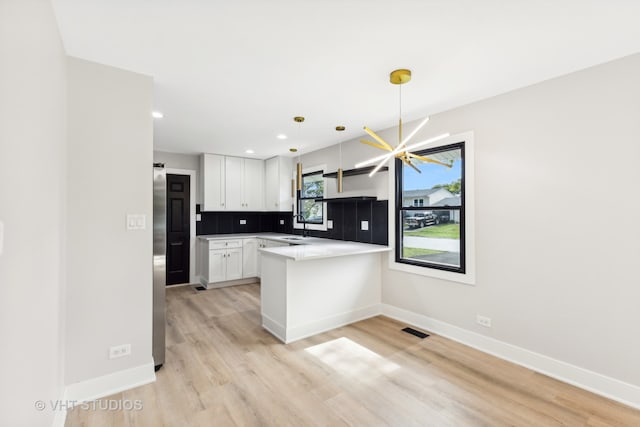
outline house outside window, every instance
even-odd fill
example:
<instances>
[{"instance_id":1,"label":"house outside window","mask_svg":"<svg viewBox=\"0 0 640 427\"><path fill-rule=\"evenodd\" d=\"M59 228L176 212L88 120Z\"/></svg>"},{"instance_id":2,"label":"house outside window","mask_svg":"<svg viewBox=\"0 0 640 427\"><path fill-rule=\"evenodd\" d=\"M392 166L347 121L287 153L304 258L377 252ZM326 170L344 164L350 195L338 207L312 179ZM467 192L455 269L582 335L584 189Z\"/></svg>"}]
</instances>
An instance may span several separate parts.
<instances>
[{"instance_id":1,"label":"house outside window","mask_svg":"<svg viewBox=\"0 0 640 427\"><path fill-rule=\"evenodd\" d=\"M420 173L396 159L396 250L395 261L399 263L460 273L465 273L465 163L465 148L463 142L419 151L418 154L452 165L451 168L431 163L416 163Z\"/></svg>"},{"instance_id":2,"label":"house outside window","mask_svg":"<svg viewBox=\"0 0 640 427\"><path fill-rule=\"evenodd\" d=\"M321 201L316 201L316 199L324 197L324 184L323 171L316 171L314 172L302 174L302 188L300 193L300 197L298 201L299 205L299 212L301 213L304 220L299 222L305 222L309 224L323 224L324 216L324 203Z\"/></svg>"}]
</instances>

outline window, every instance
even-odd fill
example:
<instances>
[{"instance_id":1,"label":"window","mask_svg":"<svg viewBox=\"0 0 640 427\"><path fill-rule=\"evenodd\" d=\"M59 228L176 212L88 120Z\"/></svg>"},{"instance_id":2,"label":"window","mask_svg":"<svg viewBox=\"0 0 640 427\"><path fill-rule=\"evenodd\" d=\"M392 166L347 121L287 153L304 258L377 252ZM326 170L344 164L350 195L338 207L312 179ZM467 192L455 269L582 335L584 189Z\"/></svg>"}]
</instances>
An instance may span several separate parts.
<instances>
[{"instance_id":1,"label":"window","mask_svg":"<svg viewBox=\"0 0 640 427\"><path fill-rule=\"evenodd\" d=\"M302 188L300 193L300 197L298 201L299 211L301 213L304 220L299 222L304 222L310 224L323 224L323 210L324 202L315 200L319 198L324 198L324 184L323 171L315 171L317 172L305 173L302 177Z\"/></svg>"},{"instance_id":2,"label":"window","mask_svg":"<svg viewBox=\"0 0 640 427\"><path fill-rule=\"evenodd\" d=\"M416 154L431 158L447 164L452 164L450 168L438 164L414 162L420 173L397 158L395 166L396 180L396 262L465 274L465 183L464 142L422 150Z\"/></svg>"}]
</instances>

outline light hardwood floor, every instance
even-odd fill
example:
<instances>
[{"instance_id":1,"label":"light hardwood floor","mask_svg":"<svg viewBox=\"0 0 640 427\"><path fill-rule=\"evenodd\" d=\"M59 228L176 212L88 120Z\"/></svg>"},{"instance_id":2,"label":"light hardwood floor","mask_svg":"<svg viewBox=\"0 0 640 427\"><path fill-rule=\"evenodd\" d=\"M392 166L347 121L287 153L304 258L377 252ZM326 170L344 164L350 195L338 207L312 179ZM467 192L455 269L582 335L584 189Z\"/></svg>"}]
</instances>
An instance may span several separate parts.
<instances>
[{"instance_id":1,"label":"light hardwood floor","mask_svg":"<svg viewBox=\"0 0 640 427\"><path fill-rule=\"evenodd\" d=\"M167 289L167 349L165 366L157 373L157 382L105 398L109 400L140 400L144 410L113 411L73 409L67 416L66 427L85 426L344 426L640 426L640 412L433 334L423 340L400 331L408 325L380 316L287 345L282 344L260 327L260 285L255 284L199 292L188 286Z\"/></svg>"}]
</instances>

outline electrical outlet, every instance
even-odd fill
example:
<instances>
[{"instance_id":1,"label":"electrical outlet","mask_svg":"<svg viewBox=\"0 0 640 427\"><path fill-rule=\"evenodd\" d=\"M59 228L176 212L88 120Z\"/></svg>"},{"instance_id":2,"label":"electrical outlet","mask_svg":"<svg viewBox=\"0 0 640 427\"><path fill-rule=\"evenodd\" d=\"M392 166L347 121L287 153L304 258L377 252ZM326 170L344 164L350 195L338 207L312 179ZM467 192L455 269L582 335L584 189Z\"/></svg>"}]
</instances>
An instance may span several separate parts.
<instances>
[{"instance_id":1,"label":"electrical outlet","mask_svg":"<svg viewBox=\"0 0 640 427\"><path fill-rule=\"evenodd\" d=\"M201 214L196 214L196 219L197 223L199 221L201 221Z\"/></svg>"},{"instance_id":2,"label":"electrical outlet","mask_svg":"<svg viewBox=\"0 0 640 427\"><path fill-rule=\"evenodd\" d=\"M327 229L333 229L333 220L327 220Z\"/></svg>"},{"instance_id":3,"label":"electrical outlet","mask_svg":"<svg viewBox=\"0 0 640 427\"><path fill-rule=\"evenodd\" d=\"M246 225L246 220L244 219L240 219L239 221L240 225Z\"/></svg>"},{"instance_id":4,"label":"electrical outlet","mask_svg":"<svg viewBox=\"0 0 640 427\"><path fill-rule=\"evenodd\" d=\"M491 327L491 318L485 316L477 315L476 318L476 322L482 326L489 328Z\"/></svg>"},{"instance_id":5,"label":"electrical outlet","mask_svg":"<svg viewBox=\"0 0 640 427\"><path fill-rule=\"evenodd\" d=\"M280 219L279 222L280 225L284 225L285 221L282 219Z\"/></svg>"},{"instance_id":6,"label":"electrical outlet","mask_svg":"<svg viewBox=\"0 0 640 427\"><path fill-rule=\"evenodd\" d=\"M361 221L361 230L364 231L368 231L369 229L369 222L367 221Z\"/></svg>"},{"instance_id":7,"label":"electrical outlet","mask_svg":"<svg viewBox=\"0 0 640 427\"><path fill-rule=\"evenodd\" d=\"M113 359L122 357L127 356L131 354L131 345L129 344L125 344L117 346L113 346L109 348L109 359Z\"/></svg>"}]
</instances>

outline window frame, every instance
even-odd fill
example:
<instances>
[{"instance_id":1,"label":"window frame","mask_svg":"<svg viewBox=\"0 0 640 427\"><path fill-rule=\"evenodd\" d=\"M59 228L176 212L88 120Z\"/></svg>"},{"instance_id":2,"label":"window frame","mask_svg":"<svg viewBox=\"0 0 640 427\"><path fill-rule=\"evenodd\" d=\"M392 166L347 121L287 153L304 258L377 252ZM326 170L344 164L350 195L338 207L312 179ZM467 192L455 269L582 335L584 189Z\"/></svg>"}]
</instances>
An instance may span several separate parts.
<instances>
[{"instance_id":1,"label":"window frame","mask_svg":"<svg viewBox=\"0 0 640 427\"><path fill-rule=\"evenodd\" d=\"M299 207L300 207L298 195L300 193L295 189L293 200L293 228L296 230L301 230L305 228L308 230L323 231L327 231L327 203L323 201L323 222L321 223L304 222L298 221ZM317 164L310 167L306 167L302 170L303 175L316 172L321 171L323 175L324 185L324 191L323 198L327 198L327 179L324 175L324 172L327 168L326 164ZM296 169L293 168L291 177L294 182L296 179Z\"/></svg>"},{"instance_id":2,"label":"window frame","mask_svg":"<svg viewBox=\"0 0 640 427\"><path fill-rule=\"evenodd\" d=\"M460 150L462 162L461 169L461 189L460 196L461 202L459 207L455 207L423 206L403 206L403 195L404 163L399 159L395 158L396 206L396 218L395 225L396 236L395 261L398 263L408 264L420 267L437 269L464 274L466 266L465 251L465 154L464 141L455 143L429 148L414 152L425 157L435 154L448 151ZM458 267L407 258L402 257L404 223L403 214L405 212L417 211L422 212L427 210L432 211L451 211L455 210L459 211L460 238L459 236L460 251L459 254L460 266Z\"/></svg>"},{"instance_id":3,"label":"window frame","mask_svg":"<svg viewBox=\"0 0 640 427\"><path fill-rule=\"evenodd\" d=\"M387 261L388 268L393 271L427 278L436 279L472 286L476 285L475 207L475 137L473 129L455 134L441 140L425 145L425 148L438 147L460 142L465 142L465 273L460 273L396 262L396 210L395 196L396 188L395 172L396 170L395 161L390 161L389 166L388 193L391 201L388 205L389 223L388 235L389 245L393 250L389 251Z\"/></svg>"},{"instance_id":4,"label":"window frame","mask_svg":"<svg viewBox=\"0 0 640 427\"><path fill-rule=\"evenodd\" d=\"M325 222L326 214L326 207L324 202L317 202L318 197L302 197L302 192L300 192L300 196L297 200L297 205L298 211L303 219L303 221L296 221L302 224L312 225L321 225ZM305 200L312 200L316 203L320 203L322 210L322 216L320 221L309 221L305 219L302 213L302 205ZM322 178L323 182L323 199L326 192L326 182L323 176L324 172L323 170L315 170L317 171L302 173L302 186L304 189L304 178L309 176L318 175Z\"/></svg>"}]
</instances>

